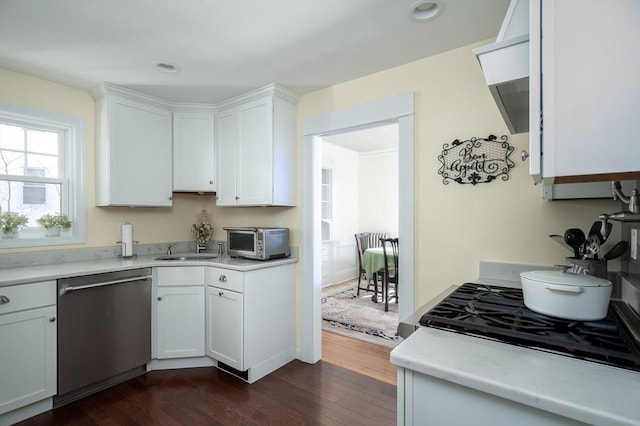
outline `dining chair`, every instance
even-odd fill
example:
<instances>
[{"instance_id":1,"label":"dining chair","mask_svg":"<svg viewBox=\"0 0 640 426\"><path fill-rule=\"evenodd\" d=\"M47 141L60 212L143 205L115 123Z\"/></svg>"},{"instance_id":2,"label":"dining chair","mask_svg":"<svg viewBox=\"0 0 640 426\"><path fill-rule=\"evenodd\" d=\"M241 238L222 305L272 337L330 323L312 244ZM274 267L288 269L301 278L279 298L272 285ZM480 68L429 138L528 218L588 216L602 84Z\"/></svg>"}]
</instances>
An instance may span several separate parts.
<instances>
[{"instance_id":1,"label":"dining chair","mask_svg":"<svg viewBox=\"0 0 640 426\"><path fill-rule=\"evenodd\" d=\"M383 249L384 261L384 272L382 277L384 301L385 303L385 312L388 312L389 294L389 285L393 283L394 289L393 298L395 298L395 302L398 303L398 254L398 238L380 238L380 243Z\"/></svg>"},{"instance_id":2,"label":"dining chair","mask_svg":"<svg viewBox=\"0 0 640 426\"><path fill-rule=\"evenodd\" d=\"M357 296L359 296L360 290L371 291L375 291L375 287L374 280L372 283L372 280L367 278L363 263L363 258L365 250L369 247L369 240L370 234L366 232L361 233L356 233L355 236L357 248L358 262L359 269L357 291ZM360 286L363 279L366 284L365 288Z\"/></svg>"}]
</instances>

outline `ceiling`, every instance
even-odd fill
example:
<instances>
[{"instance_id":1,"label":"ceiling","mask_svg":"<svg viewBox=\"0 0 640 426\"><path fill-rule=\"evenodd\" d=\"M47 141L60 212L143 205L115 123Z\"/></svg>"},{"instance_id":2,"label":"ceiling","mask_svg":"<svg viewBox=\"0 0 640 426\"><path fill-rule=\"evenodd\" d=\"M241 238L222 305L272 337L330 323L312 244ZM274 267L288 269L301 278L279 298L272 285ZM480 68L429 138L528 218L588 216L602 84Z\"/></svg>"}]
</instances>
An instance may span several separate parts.
<instances>
[{"instance_id":1,"label":"ceiling","mask_svg":"<svg viewBox=\"0 0 640 426\"><path fill-rule=\"evenodd\" d=\"M510 0L437 0L442 13L433 20L418 23L409 19L409 10L415 0L16 0L0 0L0 67L88 90L105 81L175 102L214 103L271 83L279 83L301 94L337 84L496 36ZM154 63L176 64L180 72L169 74L156 71Z\"/></svg>"},{"instance_id":2,"label":"ceiling","mask_svg":"<svg viewBox=\"0 0 640 426\"><path fill-rule=\"evenodd\" d=\"M349 149L357 152L364 153L374 151L397 149L399 141L398 126L396 123L374 127L343 133L325 136L321 137L323 141Z\"/></svg>"}]
</instances>

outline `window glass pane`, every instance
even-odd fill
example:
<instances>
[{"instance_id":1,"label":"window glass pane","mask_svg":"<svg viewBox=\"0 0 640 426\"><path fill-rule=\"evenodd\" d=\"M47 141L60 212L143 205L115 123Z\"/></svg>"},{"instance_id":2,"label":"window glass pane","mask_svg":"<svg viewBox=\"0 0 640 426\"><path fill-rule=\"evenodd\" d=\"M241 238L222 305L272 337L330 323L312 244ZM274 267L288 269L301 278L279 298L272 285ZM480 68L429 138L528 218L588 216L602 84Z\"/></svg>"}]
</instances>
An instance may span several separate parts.
<instances>
[{"instance_id":1,"label":"window glass pane","mask_svg":"<svg viewBox=\"0 0 640 426\"><path fill-rule=\"evenodd\" d=\"M24 171L24 159L24 155L22 152L5 150L0 150L0 174L23 175Z\"/></svg>"},{"instance_id":2,"label":"window glass pane","mask_svg":"<svg viewBox=\"0 0 640 426\"><path fill-rule=\"evenodd\" d=\"M14 211L28 216L29 220L28 227L37 227L36 219L47 213L54 214L62 211L62 186L59 184L49 184L9 181L0 181L0 206L3 211Z\"/></svg>"},{"instance_id":3,"label":"window glass pane","mask_svg":"<svg viewBox=\"0 0 640 426\"><path fill-rule=\"evenodd\" d=\"M33 154L28 154L25 175L30 176L41 176L55 178L59 177L58 164L58 157L56 156ZM38 169L43 172L37 174L28 172L29 170L33 170Z\"/></svg>"},{"instance_id":4,"label":"window glass pane","mask_svg":"<svg viewBox=\"0 0 640 426\"><path fill-rule=\"evenodd\" d=\"M58 155L58 145L59 135L55 132L35 130L27 130L27 150L30 152L48 154Z\"/></svg>"},{"instance_id":5,"label":"window glass pane","mask_svg":"<svg viewBox=\"0 0 640 426\"><path fill-rule=\"evenodd\" d=\"M0 149L9 149L21 151L24 150L24 131L21 127L5 124L0 124Z\"/></svg>"}]
</instances>

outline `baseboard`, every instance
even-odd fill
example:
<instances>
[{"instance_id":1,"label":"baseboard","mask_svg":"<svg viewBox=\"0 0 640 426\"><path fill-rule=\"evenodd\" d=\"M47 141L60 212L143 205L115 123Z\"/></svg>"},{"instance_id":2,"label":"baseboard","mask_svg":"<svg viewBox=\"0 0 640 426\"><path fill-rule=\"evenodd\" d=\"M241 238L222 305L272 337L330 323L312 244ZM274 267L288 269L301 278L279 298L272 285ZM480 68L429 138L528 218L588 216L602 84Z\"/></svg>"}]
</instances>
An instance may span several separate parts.
<instances>
[{"instance_id":1,"label":"baseboard","mask_svg":"<svg viewBox=\"0 0 640 426\"><path fill-rule=\"evenodd\" d=\"M154 359L149 363L147 365L147 371L172 369L204 367L217 366L216 361L206 356L201 357L180 358L174 359Z\"/></svg>"},{"instance_id":2,"label":"baseboard","mask_svg":"<svg viewBox=\"0 0 640 426\"><path fill-rule=\"evenodd\" d=\"M296 359L295 352L295 348L291 347L284 351L253 367L249 369L248 380L247 378L248 383L253 383L281 367Z\"/></svg>"},{"instance_id":3,"label":"baseboard","mask_svg":"<svg viewBox=\"0 0 640 426\"><path fill-rule=\"evenodd\" d=\"M9 426L50 410L53 408L53 398L51 397L14 410L1 415L0 416L0 426Z\"/></svg>"}]
</instances>

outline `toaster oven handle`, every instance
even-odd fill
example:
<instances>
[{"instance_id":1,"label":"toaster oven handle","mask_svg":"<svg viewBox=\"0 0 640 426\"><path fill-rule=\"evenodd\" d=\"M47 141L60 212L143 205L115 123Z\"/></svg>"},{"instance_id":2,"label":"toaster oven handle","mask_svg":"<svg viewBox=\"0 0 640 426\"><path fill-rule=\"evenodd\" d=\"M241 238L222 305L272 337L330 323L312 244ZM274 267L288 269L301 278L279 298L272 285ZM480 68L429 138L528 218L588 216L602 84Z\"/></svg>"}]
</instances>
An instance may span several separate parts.
<instances>
[{"instance_id":1,"label":"toaster oven handle","mask_svg":"<svg viewBox=\"0 0 640 426\"><path fill-rule=\"evenodd\" d=\"M255 232L259 229L258 228L252 227L223 227L223 230L230 231L248 231Z\"/></svg>"}]
</instances>

